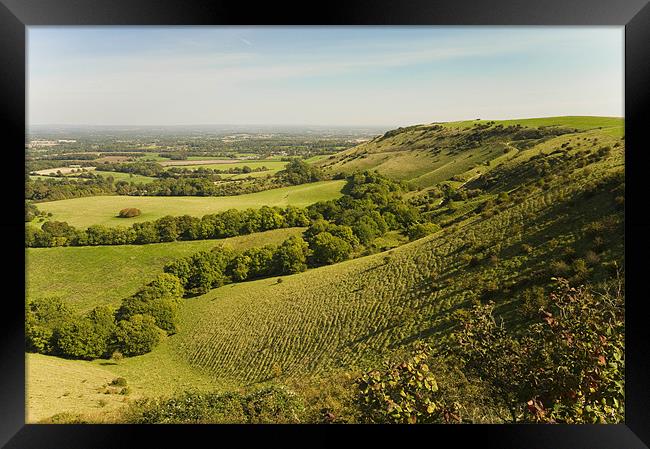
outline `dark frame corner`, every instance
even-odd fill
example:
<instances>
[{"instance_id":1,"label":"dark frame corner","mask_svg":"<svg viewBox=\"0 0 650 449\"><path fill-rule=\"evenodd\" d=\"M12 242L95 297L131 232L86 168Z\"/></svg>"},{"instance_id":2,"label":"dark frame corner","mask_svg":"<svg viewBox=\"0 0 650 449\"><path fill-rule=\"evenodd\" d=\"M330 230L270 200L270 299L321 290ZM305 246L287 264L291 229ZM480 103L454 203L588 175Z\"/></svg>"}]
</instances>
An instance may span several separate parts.
<instances>
[{"instance_id":1,"label":"dark frame corner","mask_svg":"<svg viewBox=\"0 0 650 449\"><path fill-rule=\"evenodd\" d=\"M572 0L539 0L523 6L515 0L491 2L413 0L399 4L385 0L378 1L330 2L315 12L286 3L267 2L253 8L246 2L156 0L96 0L81 2L73 0L0 0L0 118L6 127L2 142L13 176L0 176L5 192L16 192L4 204L11 203L11 213L1 214L0 229L7 235L21 235L25 228L20 219L24 211L22 184L24 157L21 151L25 141L26 27L40 25L231 25L239 24L388 25L604 25L625 26L625 78L626 160L626 238L634 243L626 247L626 281L629 300L626 305L626 359L626 423L617 425L560 425L554 426L516 425L411 427L407 429L374 425L367 433L377 438L404 438L404 433L450 437L462 446L475 438L483 448L640 449L650 447L650 369L648 345L650 330L643 309L643 248L649 248L650 220L643 217L641 190L645 187L643 178L649 159L644 129L649 122L650 76L650 4L645 0ZM175 426L71 425L62 426L25 424L24 290L24 249L20 238L9 238L3 246L8 264L15 272L5 271L5 284L12 287L5 296L0 331L4 341L0 355L0 395L0 443L8 448L65 448L131 447L141 444L151 445L153 438L164 447L173 443L172 433L190 431L195 442L205 437L220 443L225 433L242 438L251 428L212 426ZM295 434L306 430L321 434L323 426L257 426L254 431L278 437L278 433ZM359 430L358 426L326 426L329 437Z\"/></svg>"}]
</instances>

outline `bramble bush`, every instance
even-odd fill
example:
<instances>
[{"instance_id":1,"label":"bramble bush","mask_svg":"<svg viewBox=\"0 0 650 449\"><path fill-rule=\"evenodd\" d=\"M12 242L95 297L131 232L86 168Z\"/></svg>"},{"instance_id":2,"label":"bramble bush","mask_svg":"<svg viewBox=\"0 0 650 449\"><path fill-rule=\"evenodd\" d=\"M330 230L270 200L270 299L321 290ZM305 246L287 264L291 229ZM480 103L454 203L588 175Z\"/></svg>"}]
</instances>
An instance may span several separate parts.
<instances>
[{"instance_id":1,"label":"bramble bush","mask_svg":"<svg viewBox=\"0 0 650 449\"><path fill-rule=\"evenodd\" d=\"M540 310L539 320L529 325L521 335L509 332L493 317L494 303L477 306L462 317L460 330L454 334L455 347L450 348L462 362L465 372L478 377L489 386L495 406L505 407L511 415L503 419L512 422L587 423L616 423L624 421L624 299L621 279L617 277L611 290L600 292L584 287L571 287L567 280L557 279L557 289L549 295L547 307Z\"/></svg>"},{"instance_id":2,"label":"bramble bush","mask_svg":"<svg viewBox=\"0 0 650 449\"><path fill-rule=\"evenodd\" d=\"M431 423L452 423L461 421L457 404L447 401L441 392L428 364L431 354L431 349L428 345L422 344L416 349L410 360L392 366L384 372L374 370L364 373L357 381L357 399L361 414L361 421L369 423L391 423L400 424Z\"/></svg>"}]
</instances>

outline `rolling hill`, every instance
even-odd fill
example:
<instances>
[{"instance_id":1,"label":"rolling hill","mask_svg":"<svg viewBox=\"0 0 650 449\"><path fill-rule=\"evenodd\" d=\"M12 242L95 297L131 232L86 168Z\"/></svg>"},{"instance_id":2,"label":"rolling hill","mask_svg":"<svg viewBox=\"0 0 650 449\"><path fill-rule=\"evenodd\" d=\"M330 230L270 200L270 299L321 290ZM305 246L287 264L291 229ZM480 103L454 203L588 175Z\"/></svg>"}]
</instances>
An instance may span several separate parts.
<instances>
[{"instance_id":1,"label":"rolling hill","mask_svg":"<svg viewBox=\"0 0 650 449\"><path fill-rule=\"evenodd\" d=\"M547 146L560 145L577 133L598 135L619 138L623 135L624 127L623 119L604 117L549 117L536 119L493 121L481 120L417 125L390 131L365 143L320 161L317 165L330 172L351 173L358 170L376 170L380 173L393 178L406 181L416 187L429 187L455 176L466 179L488 171L492 167L509 160L523 150L534 146L539 148L545 142Z\"/></svg>"}]
</instances>

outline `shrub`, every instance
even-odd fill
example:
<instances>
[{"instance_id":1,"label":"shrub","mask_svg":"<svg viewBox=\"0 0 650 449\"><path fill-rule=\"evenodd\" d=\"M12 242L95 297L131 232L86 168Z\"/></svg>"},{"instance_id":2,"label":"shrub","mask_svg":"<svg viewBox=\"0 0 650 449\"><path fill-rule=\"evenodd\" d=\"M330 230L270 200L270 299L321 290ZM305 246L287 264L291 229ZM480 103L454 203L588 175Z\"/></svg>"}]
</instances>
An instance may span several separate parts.
<instances>
[{"instance_id":1,"label":"shrub","mask_svg":"<svg viewBox=\"0 0 650 449\"><path fill-rule=\"evenodd\" d=\"M560 260L555 260L557 261L552 261L549 265L549 269L552 276L561 276L565 275L569 272L570 268L569 267L564 261Z\"/></svg>"},{"instance_id":2,"label":"shrub","mask_svg":"<svg viewBox=\"0 0 650 449\"><path fill-rule=\"evenodd\" d=\"M549 303L543 288L538 286L534 286L524 291L522 296L522 312L530 317L537 317L541 310L546 308Z\"/></svg>"},{"instance_id":3,"label":"shrub","mask_svg":"<svg viewBox=\"0 0 650 449\"><path fill-rule=\"evenodd\" d=\"M126 208L119 211L118 216L120 218L130 218L135 217L141 215L141 211L139 209L135 208Z\"/></svg>"},{"instance_id":4,"label":"shrub","mask_svg":"<svg viewBox=\"0 0 650 449\"><path fill-rule=\"evenodd\" d=\"M521 248L523 252L527 254L531 254L532 253L534 248L531 245L527 244L522 244Z\"/></svg>"},{"instance_id":5,"label":"shrub","mask_svg":"<svg viewBox=\"0 0 650 449\"><path fill-rule=\"evenodd\" d=\"M127 385L127 382L125 378L123 377L119 377L114 379L110 382L110 385L124 387Z\"/></svg>"},{"instance_id":6,"label":"shrub","mask_svg":"<svg viewBox=\"0 0 650 449\"><path fill-rule=\"evenodd\" d=\"M285 388L276 386L271 386L251 393L243 394L234 392L218 393L206 393L186 392L170 398L151 398L138 400L132 403L126 411L124 416L126 422L141 424L166 423L171 424L194 423L299 423L304 409L301 398L291 391Z\"/></svg>"},{"instance_id":7,"label":"shrub","mask_svg":"<svg viewBox=\"0 0 650 449\"><path fill-rule=\"evenodd\" d=\"M477 376L490 386L493 400L508 408L511 422L604 423L618 423L624 420L624 301L621 284L613 293L607 291L596 294L587 288L571 288L566 280L559 279L557 290L548 297L549 306L538 322L532 323L521 334L510 333L493 316L494 304L475 307L462 319L461 329L454 334L452 350L463 363L465 372Z\"/></svg>"},{"instance_id":8,"label":"shrub","mask_svg":"<svg viewBox=\"0 0 650 449\"><path fill-rule=\"evenodd\" d=\"M417 224L410 226L407 230L407 234L410 240L416 240L441 230L440 226L434 223L426 223L422 224Z\"/></svg>"},{"instance_id":9,"label":"shrub","mask_svg":"<svg viewBox=\"0 0 650 449\"><path fill-rule=\"evenodd\" d=\"M460 421L455 404L449 404L441 394L435 377L432 373L427 363L432 351L425 345L420 345L409 360L392 366L386 371L371 370L363 374L357 381L357 402L361 412L361 421L369 423L393 423L397 424L434 423L447 423Z\"/></svg>"}]
</instances>

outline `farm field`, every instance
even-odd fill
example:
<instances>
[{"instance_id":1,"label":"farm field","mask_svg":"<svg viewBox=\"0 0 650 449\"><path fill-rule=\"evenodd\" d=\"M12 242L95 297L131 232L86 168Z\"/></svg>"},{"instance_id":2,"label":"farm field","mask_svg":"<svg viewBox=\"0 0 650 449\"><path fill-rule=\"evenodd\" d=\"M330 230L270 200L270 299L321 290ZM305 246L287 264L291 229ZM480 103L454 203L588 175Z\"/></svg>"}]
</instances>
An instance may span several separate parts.
<instances>
[{"instance_id":1,"label":"farm field","mask_svg":"<svg viewBox=\"0 0 650 449\"><path fill-rule=\"evenodd\" d=\"M148 183L154 180L156 178L141 175L118 172L112 172L97 170L95 170L94 173L103 177L106 178L110 176L113 177L115 182L119 181L123 181L141 183ZM30 179L35 180L52 180L56 181L71 180L79 180L83 181L85 179L72 174L62 177L39 175L30 175Z\"/></svg>"},{"instance_id":2,"label":"farm field","mask_svg":"<svg viewBox=\"0 0 650 449\"><path fill-rule=\"evenodd\" d=\"M278 244L290 236L300 234L304 228L288 228L217 240L184 241L141 245L92 246L82 247L29 248L26 253L27 272L26 287L27 298L34 299L56 296L61 297L77 310L86 311L100 304L118 305L121 299L132 294L146 282L160 273L166 263L176 258L186 256L202 250L208 250L220 244L239 250L270 244Z\"/></svg>"},{"instance_id":3,"label":"farm field","mask_svg":"<svg viewBox=\"0 0 650 449\"><path fill-rule=\"evenodd\" d=\"M44 175L55 174L60 171L63 174L70 174L74 170L78 170L78 168L66 167L57 167L55 168L47 169L35 171L36 175ZM80 167L87 171L91 171L95 170L95 166L84 166Z\"/></svg>"},{"instance_id":4,"label":"farm field","mask_svg":"<svg viewBox=\"0 0 650 449\"><path fill-rule=\"evenodd\" d=\"M170 163L161 163L164 166L170 166L190 168L194 169L199 168L204 168L222 170L237 168L242 168L247 166L253 169L264 167L270 170L280 171L288 163L283 161L269 160L262 161L258 160L243 161L239 160L226 161L208 161L204 160L202 161L170 161Z\"/></svg>"},{"instance_id":5,"label":"farm field","mask_svg":"<svg viewBox=\"0 0 650 449\"><path fill-rule=\"evenodd\" d=\"M56 181L71 180L75 180L82 179L75 176L70 176L60 177L56 176L34 175L29 175L30 180L52 180Z\"/></svg>"},{"instance_id":6,"label":"farm field","mask_svg":"<svg viewBox=\"0 0 650 449\"><path fill-rule=\"evenodd\" d=\"M268 190L255 193L235 196L213 197L171 197L113 196L99 196L38 203L39 210L53 214L52 220L64 221L73 226L83 228L97 224L109 226L128 225L134 222L155 220L167 215L184 215L201 216L233 208L237 209L256 208L266 205L271 206L306 206L313 203L337 198L342 195L341 191L346 183L343 179L333 181L326 181ZM129 219L122 219L115 217L120 209L134 207L143 211L140 216Z\"/></svg>"},{"instance_id":7,"label":"farm field","mask_svg":"<svg viewBox=\"0 0 650 449\"><path fill-rule=\"evenodd\" d=\"M102 170L96 169L95 173L105 178L112 176L115 182L122 181L132 182L139 183L147 183L151 182L155 180L155 178L143 175L118 172L100 171Z\"/></svg>"}]
</instances>

